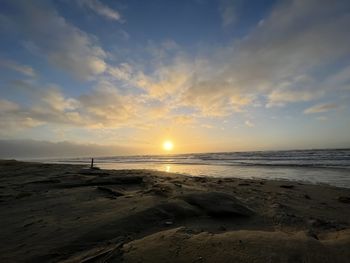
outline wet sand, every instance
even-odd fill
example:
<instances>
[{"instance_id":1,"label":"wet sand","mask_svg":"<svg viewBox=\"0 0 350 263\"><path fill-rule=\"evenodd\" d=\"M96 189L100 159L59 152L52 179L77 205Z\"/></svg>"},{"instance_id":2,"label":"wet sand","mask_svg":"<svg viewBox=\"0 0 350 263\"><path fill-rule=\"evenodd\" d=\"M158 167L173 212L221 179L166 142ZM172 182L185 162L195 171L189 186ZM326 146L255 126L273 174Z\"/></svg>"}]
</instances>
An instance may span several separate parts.
<instances>
[{"instance_id":1,"label":"wet sand","mask_svg":"<svg viewBox=\"0 0 350 263\"><path fill-rule=\"evenodd\" d=\"M170 173L145 170L93 170L76 165L28 163L13 161L0 161L0 215L1 233L0 262L183 262L350 262L350 189L285 181L250 180L231 178L224 179L203 177L192 177Z\"/></svg>"}]
</instances>

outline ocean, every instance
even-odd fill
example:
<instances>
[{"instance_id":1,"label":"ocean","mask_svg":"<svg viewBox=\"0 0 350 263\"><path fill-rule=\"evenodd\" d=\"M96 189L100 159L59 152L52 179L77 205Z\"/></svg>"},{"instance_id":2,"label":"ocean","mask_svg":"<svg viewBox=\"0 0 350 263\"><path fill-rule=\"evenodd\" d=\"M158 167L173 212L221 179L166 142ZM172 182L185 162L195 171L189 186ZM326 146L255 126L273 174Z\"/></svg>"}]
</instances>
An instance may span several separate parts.
<instances>
[{"instance_id":1,"label":"ocean","mask_svg":"<svg viewBox=\"0 0 350 263\"><path fill-rule=\"evenodd\" d=\"M231 152L182 154L123 156L94 157L95 165L101 168L108 169L148 169L196 176L227 177L269 179L277 179L298 181L302 181L316 184L323 183L335 186L350 188L350 149L324 149L322 150L303 150L269 151ZM89 164L91 159L85 157L83 158L70 158L50 160L52 162L82 164Z\"/></svg>"}]
</instances>

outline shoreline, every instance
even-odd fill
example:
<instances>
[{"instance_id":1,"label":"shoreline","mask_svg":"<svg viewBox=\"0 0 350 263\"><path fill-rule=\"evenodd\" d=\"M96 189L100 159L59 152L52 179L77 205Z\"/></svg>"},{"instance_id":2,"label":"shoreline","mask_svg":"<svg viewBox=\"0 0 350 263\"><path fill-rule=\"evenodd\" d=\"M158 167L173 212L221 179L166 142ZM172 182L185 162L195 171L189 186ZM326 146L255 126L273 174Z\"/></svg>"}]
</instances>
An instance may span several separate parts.
<instances>
[{"instance_id":1,"label":"shoreline","mask_svg":"<svg viewBox=\"0 0 350 263\"><path fill-rule=\"evenodd\" d=\"M350 189L320 184L281 180L199 177L148 170L118 170L86 169L86 165L34 163L0 160L0 207L0 222L3 227L2 236L3 245L0 251L0 262L82 262L88 259L92 262L103 259L107 262L198 262L229 262L226 257L235 256L236 262L269 262L287 262L297 255L302 260L308 258L310 262L350 262L350 253L345 248L350 247Z\"/></svg>"},{"instance_id":2,"label":"shoreline","mask_svg":"<svg viewBox=\"0 0 350 263\"><path fill-rule=\"evenodd\" d=\"M105 161L101 162L95 161L95 164L102 169L107 170L149 170L180 174L188 176L203 176L213 178L235 178L261 180L263 179L275 181L284 181L284 180L309 184L324 184L344 188L350 188L350 184L349 169L345 168L325 167L295 166L261 165L248 165L206 164L196 164L196 165L185 163L169 163L163 162L159 163L145 162L107 162ZM38 163L64 164L67 165L84 165L88 166L91 164L85 160L84 162L64 162L58 161L52 162L50 161L46 162L32 161Z\"/></svg>"}]
</instances>

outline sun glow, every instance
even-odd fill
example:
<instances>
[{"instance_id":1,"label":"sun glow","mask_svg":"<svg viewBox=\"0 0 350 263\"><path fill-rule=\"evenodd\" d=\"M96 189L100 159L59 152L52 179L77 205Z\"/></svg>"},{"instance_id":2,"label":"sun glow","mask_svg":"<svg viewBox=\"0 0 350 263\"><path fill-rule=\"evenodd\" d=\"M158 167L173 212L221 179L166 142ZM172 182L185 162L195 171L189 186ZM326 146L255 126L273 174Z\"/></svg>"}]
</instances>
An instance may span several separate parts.
<instances>
[{"instance_id":1,"label":"sun glow","mask_svg":"<svg viewBox=\"0 0 350 263\"><path fill-rule=\"evenodd\" d=\"M174 146L172 142L173 141L166 140L168 141L164 141L163 145L163 149L166 151L170 151L172 150Z\"/></svg>"}]
</instances>

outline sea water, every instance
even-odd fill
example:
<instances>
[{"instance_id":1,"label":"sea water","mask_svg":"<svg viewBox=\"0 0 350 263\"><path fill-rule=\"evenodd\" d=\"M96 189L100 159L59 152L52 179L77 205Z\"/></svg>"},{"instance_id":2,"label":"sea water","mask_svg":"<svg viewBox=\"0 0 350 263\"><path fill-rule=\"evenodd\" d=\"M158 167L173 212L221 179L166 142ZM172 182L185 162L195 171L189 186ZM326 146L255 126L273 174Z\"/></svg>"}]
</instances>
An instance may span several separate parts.
<instances>
[{"instance_id":1,"label":"sea water","mask_svg":"<svg viewBox=\"0 0 350 263\"><path fill-rule=\"evenodd\" d=\"M94 157L95 165L104 169L148 169L197 176L224 177L252 178L267 179L279 179L303 181L314 183L324 183L336 186L350 188L350 149L326 149L322 150L305 150L271 151L237 152L205 153L166 155L113 156L105 157ZM69 159L58 159L50 161L63 163L90 164L90 158L71 158Z\"/></svg>"}]
</instances>

